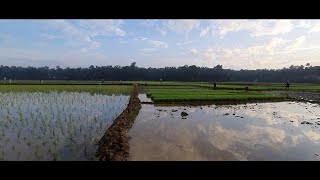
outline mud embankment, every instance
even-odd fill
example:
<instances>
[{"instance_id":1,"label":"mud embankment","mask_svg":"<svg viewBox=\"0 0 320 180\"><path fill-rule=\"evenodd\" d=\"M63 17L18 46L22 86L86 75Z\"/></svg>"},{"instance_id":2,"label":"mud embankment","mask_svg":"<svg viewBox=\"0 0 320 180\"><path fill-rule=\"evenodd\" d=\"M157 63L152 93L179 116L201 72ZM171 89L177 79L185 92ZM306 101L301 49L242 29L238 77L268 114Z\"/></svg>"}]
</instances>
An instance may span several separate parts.
<instances>
[{"instance_id":1,"label":"mud embankment","mask_svg":"<svg viewBox=\"0 0 320 180\"><path fill-rule=\"evenodd\" d=\"M138 97L138 86L134 84L134 89L129 101L127 108L115 119L113 124L109 127L103 136L98 143L99 146L95 156L96 160L101 161L124 161L128 159L129 155L129 142L128 130L132 127L134 120L138 114L141 107L141 103Z\"/></svg>"}]
</instances>

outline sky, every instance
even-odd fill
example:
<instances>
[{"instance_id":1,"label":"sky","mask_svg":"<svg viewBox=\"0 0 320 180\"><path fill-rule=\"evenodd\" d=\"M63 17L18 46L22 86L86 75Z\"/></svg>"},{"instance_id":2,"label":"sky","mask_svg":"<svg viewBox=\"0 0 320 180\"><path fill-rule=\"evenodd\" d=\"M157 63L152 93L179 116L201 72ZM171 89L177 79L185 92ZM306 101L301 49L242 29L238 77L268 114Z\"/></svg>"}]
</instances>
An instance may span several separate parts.
<instances>
[{"instance_id":1,"label":"sky","mask_svg":"<svg viewBox=\"0 0 320 180\"><path fill-rule=\"evenodd\" d=\"M159 67L193 65L204 67L213 67L219 64L228 69L278 69L292 65L304 65L309 62L312 66L320 65L320 20L264 19L249 19L219 20L209 19L204 20L198 19L129 19L125 20L115 19L88 19L84 20L80 19L18 20L1 20L0 22L0 65L25 67L30 66L38 67L45 66L54 67L59 66L63 68L68 67L80 67L116 65L127 66L134 62L139 67Z\"/></svg>"}]
</instances>

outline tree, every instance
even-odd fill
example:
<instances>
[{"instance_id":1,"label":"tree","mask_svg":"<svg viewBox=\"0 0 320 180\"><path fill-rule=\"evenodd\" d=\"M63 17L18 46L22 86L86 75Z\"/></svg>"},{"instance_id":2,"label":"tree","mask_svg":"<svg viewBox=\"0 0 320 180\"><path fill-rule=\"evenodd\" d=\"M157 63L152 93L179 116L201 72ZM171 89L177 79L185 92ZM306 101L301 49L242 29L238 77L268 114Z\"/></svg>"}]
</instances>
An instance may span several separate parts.
<instances>
[{"instance_id":1,"label":"tree","mask_svg":"<svg viewBox=\"0 0 320 180\"><path fill-rule=\"evenodd\" d=\"M223 65L218 65L213 68L215 69L223 69L222 66Z\"/></svg>"},{"instance_id":2,"label":"tree","mask_svg":"<svg viewBox=\"0 0 320 180\"><path fill-rule=\"evenodd\" d=\"M133 68L136 67L136 62L132 62L130 66L131 67Z\"/></svg>"},{"instance_id":3,"label":"tree","mask_svg":"<svg viewBox=\"0 0 320 180\"><path fill-rule=\"evenodd\" d=\"M222 65L218 65L213 68L203 67L198 67L194 65L190 66L186 65L178 67L152 68L140 68L135 66L135 61L129 66L91 66L83 68L69 68L71 67L61 68L58 65L56 68L42 67L34 68L36 67L21 67L11 66L11 67L0 65L0 79L3 80L5 76L7 79L26 80L47 80L51 79L62 80L95 80L116 81L122 80L123 81L133 80L154 81L159 81L160 77L164 81L206 81L206 82L215 80L218 81L241 81L278 82L286 82L289 78L291 82L306 82L311 83L313 82L320 83L320 67L316 66L310 66L306 68L302 65L291 65L290 68L276 69L265 69L247 70L243 69L239 70L223 69Z\"/></svg>"},{"instance_id":4,"label":"tree","mask_svg":"<svg viewBox=\"0 0 320 180\"><path fill-rule=\"evenodd\" d=\"M293 68L294 70L294 65L292 65L288 68L292 70Z\"/></svg>"}]
</instances>

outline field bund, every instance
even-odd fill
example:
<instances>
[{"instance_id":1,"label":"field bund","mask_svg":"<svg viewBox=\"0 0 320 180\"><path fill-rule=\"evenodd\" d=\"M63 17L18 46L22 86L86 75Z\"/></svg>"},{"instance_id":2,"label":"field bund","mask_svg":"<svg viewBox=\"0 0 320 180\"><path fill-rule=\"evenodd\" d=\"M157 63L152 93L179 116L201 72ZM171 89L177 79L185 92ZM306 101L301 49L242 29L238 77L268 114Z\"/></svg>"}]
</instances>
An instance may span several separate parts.
<instances>
[{"instance_id":1,"label":"field bund","mask_svg":"<svg viewBox=\"0 0 320 180\"><path fill-rule=\"evenodd\" d=\"M100 145L96 154L96 159L102 161L123 161L129 159L129 139L128 132L133 124L134 120L138 114L141 107L141 103L138 97L137 85L135 85L127 107L115 120L111 127L107 129L104 135L98 143Z\"/></svg>"}]
</instances>

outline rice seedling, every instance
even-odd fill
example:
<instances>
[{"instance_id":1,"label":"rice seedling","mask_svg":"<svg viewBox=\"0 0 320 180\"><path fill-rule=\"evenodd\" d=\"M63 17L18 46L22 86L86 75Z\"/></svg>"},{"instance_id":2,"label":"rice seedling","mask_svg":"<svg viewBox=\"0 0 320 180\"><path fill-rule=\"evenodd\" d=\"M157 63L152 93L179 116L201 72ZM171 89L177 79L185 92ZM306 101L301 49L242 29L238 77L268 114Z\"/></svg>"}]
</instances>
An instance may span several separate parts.
<instances>
[{"instance_id":1,"label":"rice seedling","mask_svg":"<svg viewBox=\"0 0 320 180\"><path fill-rule=\"evenodd\" d=\"M37 144L35 147L35 152L34 150L36 158L38 160L40 160L40 146Z\"/></svg>"},{"instance_id":2,"label":"rice seedling","mask_svg":"<svg viewBox=\"0 0 320 180\"><path fill-rule=\"evenodd\" d=\"M1 151L0 156L0 160L3 161L5 160L5 155L4 151Z\"/></svg>"},{"instance_id":3,"label":"rice seedling","mask_svg":"<svg viewBox=\"0 0 320 180\"><path fill-rule=\"evenodd\" d=\"M59 157L57 152L54 152L53 155L53 160L56 161L58 160L58 156Z\"/></svg>"},{"instance_id":4,"label":"rice seedling","mask_svg":"<svg viewBox=\"0 0 320 180\"><path fill-rule=\"evenodd\" d=\"M32 142L30 141L26 143L28 144L26 145L31 146L32 144Z\"/></svg>"},{"instance_id":5,"label":"rice seedling","mask_svg":"<svg viewBox=\"0 0 320 180\"><path fill-rule=\"evenodd\" d=\"M27 87L23 88L14 85L11 87L2 86L0 90L0 138L3 145L12 148L2 149L3 153L1 153L2 159L17 160L25 160L32 159L29 153L33 153L36 160L44 160L53 158L55 160L71 160L73 156L79 158L75 160L87 160L92 159L93 154L97 147L95 143L95 139L100 138L109 125L110 126L115 117L125 109L129 99L129 94L132 88L130 86L126 87L109 86L107 87L99 87L99 90L95 90L94 86L87 87L85 86L74 87L68 86L64 92L63 86L56 87L52 86L48 87ZM84 147L86 152L84 155L76 155L80 152L84 152ZM19 152L15 152L18 148L17 144L19 144ZM86 147L80 145L86 143ZM53 150L58 148L59 151ZM67 153L68 156L62 155ZM30 147L34 147L33 151Z\"/></svg>"}]
</instances>

